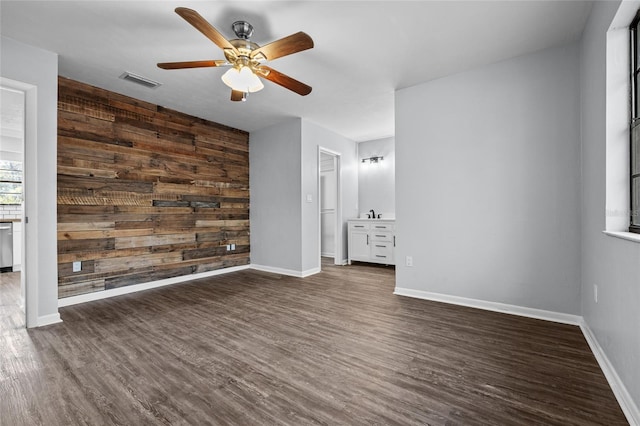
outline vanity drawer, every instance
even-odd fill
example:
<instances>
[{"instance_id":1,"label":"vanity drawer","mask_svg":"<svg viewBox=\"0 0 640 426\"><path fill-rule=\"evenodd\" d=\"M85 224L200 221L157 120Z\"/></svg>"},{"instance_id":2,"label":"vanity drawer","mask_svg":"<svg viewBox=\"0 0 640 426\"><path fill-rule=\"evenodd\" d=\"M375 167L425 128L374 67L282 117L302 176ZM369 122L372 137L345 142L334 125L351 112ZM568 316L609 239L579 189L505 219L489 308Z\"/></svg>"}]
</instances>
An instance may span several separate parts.
<instances>
[{"instance_id":1,"label":"vanity drawer","mask_svg":"<svg viewBox=\"0 0 640 426\"><path fill-rule=\"evenodd\" d=\"M372 243L371 255L373 260L381 262L386 262L384 261L392 262L393 258L393 243L377 242Z\"/></svg>"},{"instance_id":2,"label":"vanity drawer","mask_svg":"<svg viewBox=\"0 0 640 426\"><path fill-rule=\"evenodd\" d=\"M372 223L370 229L373 231L393 231L395 226L391 223Z\"/></svg>"},{"instance_id":3,"label":"vanity drawer","mask_svg":"<svg viewBox=\"0 0 640 426\"><path fill-rule=\"evenodd\" d=\"M390 232L372 229L370 232L370 237L373 242L386 242L393 243L393 234Z\"/></svg>"},{"instance_id":4,"label":"vanity drawer","mask_svg":"<svg viewBox=\"0 0 640 426\"><path fill-rule=\"evenodd\" d=\"M370 224L365 222L349 222L349 230L354 230L358 231L359 230L364 231L368 231L370 228Z\"/></svg>"}]
</instances>

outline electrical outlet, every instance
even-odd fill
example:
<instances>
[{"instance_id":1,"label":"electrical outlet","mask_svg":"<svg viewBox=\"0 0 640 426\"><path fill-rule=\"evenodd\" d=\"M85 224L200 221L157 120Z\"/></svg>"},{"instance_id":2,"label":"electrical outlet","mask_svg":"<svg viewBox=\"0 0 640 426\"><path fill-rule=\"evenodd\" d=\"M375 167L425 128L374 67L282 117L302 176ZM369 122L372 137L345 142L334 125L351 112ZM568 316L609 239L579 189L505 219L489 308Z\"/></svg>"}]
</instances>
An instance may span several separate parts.
<instances>
[{"instance_id":1,"label":"electrical outlet","mask_svg":"<svg viewBox=\"0 0 640 426\"><path fill-rule=\"evenodd\" d=\"M229 244L226 245L226 250L229 251L231 250L231 245Z\"/></svg>"},{"instance_id":2,"label":"electrical outlet","mask_svg":"<svg viewBox=\"0 0 640 426\"><path fill-rule=\"evenodd\" d=\"M413 265L413 260L412 256L406 256L406 260L405 263L407 267L412 267Z\"/></svg>"},{"instance_id":3,"label":"electrical outlet","mask_svg":"<svg viewBox=\"0 0 640 426\"><path fill-rule=\"evenodd\" d=\"M82 269L82 262L80 261L74 261L72 265L72 272L80 272Z\"/></svg>"},{"instance_id":4,"label":"electrical outlet","mask_svg":"<svg viewBox=\"0 0 640 426\"><path fill-rule=\"evenodd\" d=\"M231 250L235 250L236 249L236 245L237 244L233 243L231 245Z\"/></svg>"},{"instance_id":5,"label":"electrical outlet","mask_svg":"<svg viewBox=\"0 0 640 426\"><path fill-rule=\"evenodd\" d=\"M598 287L595 283L594 285L594 302L597 303L598 303Z\"/></svg>"}]
</instances>

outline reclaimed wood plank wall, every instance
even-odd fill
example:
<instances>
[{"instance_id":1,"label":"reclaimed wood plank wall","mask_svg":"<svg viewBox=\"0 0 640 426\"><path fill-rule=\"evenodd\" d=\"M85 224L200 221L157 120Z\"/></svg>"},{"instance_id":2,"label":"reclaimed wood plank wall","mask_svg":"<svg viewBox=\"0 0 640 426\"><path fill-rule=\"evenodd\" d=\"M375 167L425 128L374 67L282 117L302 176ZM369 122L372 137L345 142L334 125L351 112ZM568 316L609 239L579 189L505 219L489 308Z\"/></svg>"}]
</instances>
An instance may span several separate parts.
<instances>
[{"instance_id":1,"label":"reclaimed wood plank wall","mask_svg":"<svg viewBox=\"0 0 640 426\"><path fill-rule=\"evenodd\" d=\"M167 278L197 273L249 263L249 178L248 133L64 78L60 77L58 107L57 207L58 211L58 282L60 298ZM82 261L82 271L73 272L73 261ZM227 244L236 244L235 251L227 251Z\"/></svg>"}]
</instances>

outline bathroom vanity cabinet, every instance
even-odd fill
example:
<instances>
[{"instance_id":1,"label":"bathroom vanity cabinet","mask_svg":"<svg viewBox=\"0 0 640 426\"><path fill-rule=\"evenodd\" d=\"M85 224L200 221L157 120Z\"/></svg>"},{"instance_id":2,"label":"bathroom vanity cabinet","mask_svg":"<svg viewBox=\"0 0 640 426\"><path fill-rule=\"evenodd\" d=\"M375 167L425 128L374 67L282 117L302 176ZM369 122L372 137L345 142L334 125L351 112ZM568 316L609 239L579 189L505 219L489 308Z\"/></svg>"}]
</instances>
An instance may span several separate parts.
<instances>
[{"instance_id":1,"label":"bathroom vanity cabinet","mask_svg":"<svg viewBox=\"0 0 640 426\"><path fill-rule=\"evenodd\" d=\"M382 264L395 265L395 221L382 219L352 219L348 221L348 262L350 265L352 261L358 261L378 263Z\"/></svg>"}]
</instances>

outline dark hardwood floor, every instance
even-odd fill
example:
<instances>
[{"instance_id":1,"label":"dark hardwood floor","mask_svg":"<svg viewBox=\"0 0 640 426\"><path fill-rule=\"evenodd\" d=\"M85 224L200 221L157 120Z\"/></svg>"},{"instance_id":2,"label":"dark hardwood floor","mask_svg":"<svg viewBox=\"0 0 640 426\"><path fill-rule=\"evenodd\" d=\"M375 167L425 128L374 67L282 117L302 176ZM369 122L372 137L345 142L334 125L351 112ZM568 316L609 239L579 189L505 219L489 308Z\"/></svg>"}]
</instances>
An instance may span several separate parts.
<instances>
[{"instance_id":1,"label":"dark hardwood floor","mask_svg":"<svg viewBox=\"0 0 640 426\"><path fill-rule=\"evenodd\" d=\"M321 273L303 280L255 271L244 271L61 309L63 323L26 331L6 295L2 295L0 370L0 425L96 425L195 424L290 425L384 425L611 425L628 424L578 327L397 296L393 296L394 269L357 264L343 268L325 264ZM0 274L0 292L11 286L12 274Z\"/></svg>"}]
</instances>

